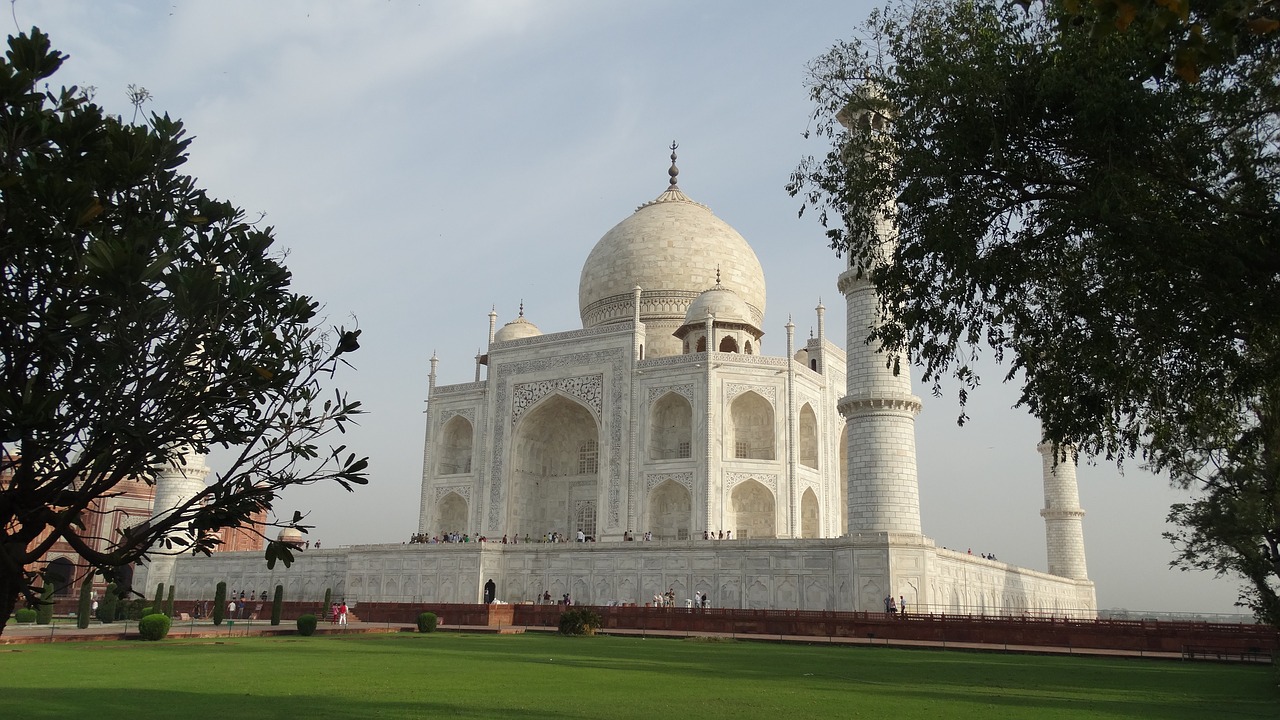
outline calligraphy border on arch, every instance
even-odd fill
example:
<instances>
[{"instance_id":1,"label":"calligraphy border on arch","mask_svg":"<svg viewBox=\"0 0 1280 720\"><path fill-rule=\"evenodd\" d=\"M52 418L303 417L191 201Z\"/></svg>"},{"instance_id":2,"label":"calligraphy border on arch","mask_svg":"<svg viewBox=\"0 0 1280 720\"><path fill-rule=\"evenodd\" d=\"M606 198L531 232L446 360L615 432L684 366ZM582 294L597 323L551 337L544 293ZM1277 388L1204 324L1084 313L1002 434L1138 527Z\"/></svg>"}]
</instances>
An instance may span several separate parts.
<instances>
[{"instance_id":1,"label":"calligraphy border on arch","mask_svg":"<svg viewBox=\"0 0 1280 720\"><path fill-rule=\"evenodd\" d=\"M648 403L651 405L659 398L669 392L673 392L685 397L692 404L694 400L695 385L691 383L677 385L653 387L648 390Z\"/></svg>"},{"instance_id":2,"label":"calligraphy border on arch","mask_svg":"<svg viewBox=\"0 0 1280 720\"><path fill-rule=\"evenodd\" d=\"M774 495L776 500L778 478L778 474L769 474L742 472L729 472L725 474L725 490L731 490L742 482L749 480L754 480L766 486Z\"/></svg>"},{"instance_id":3,"label":"calligraphy border on arch","mask_svg":"<svg viewBox=\"0 0 1280 720\"><path fill-rule=\"evenodd\" d=\"M466 485L436 486L434 492L434 503L438 505L443 496L449 493L456 493L466 501L471 506L471 485Z\"/></svg>"},{"instance_id":4,"label":"calligraphy border on arch","mask_svg":"<svg viewBox=\"0 0 1280 720\"><path fill-rule=\"evenodd\" d=\"M543 398L554 392L560 392L583 401L594 410L597 417L602 417L603 374L593 374L552 380L543 380L517 384L513 388L511 423L515 424L523 413Z\"/></svg>"},{"instance_id":5,"label":"calligraphy border on arch","mask_svg":"<svg viewBox=\"0 0 1280 720\"><path fill-rule=\"evenodd\" d=\"M468 420L474 428L475 422L475 412L474 408L466 407L468 408L451 408L442 410L440 416L439 425L442 426L455 416L461 416Z\"/></svg>"},{"instance_id":6,"label":"calligraphy border on arch","mask_svg":"<svg viewBox=\"0 0 1280 720\"><path fill-rule=\"evenodd\" d=\"M755 392L768 400L770 404L776 406L776 387L771 385L762 385L742 383L728 383L726 386L726 401L731 402L738 395L744 392L751 391Z\"/></svg>"},{"instance_id":7,"label":"calligraphy border on arch","mask_svg":"<svg viewBox=\"0 0 1280 720\"><path fill-rule=\"evenodd\" d=\"M646 473L646 487L645 491L646 497L659 485L665 481L670 480L682 486L692 494L693 488L693 472L678 472L674 473Z\"/></svg>"}]
</instances>

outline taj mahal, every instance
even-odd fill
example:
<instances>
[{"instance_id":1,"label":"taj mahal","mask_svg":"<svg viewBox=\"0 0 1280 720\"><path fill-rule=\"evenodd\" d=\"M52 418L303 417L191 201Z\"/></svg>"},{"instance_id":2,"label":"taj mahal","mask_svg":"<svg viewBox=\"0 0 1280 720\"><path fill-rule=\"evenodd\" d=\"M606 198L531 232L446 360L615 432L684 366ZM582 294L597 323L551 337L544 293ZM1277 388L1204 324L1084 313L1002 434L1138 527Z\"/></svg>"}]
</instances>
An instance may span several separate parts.
<instances>
[{"instance_id":1,"label":"taj mahal","mask_svg":"<svg viewBox=\"0 0 1280 720\"><path fill-rule=\"evenodd\" d=\"M488 579L502 602L530 602L546 593L585 604L640 603L670 588L682 599L704 594L715 607L879 612L890 595L920 612L1096 616L1095 588L1087 576L1075 467L1042 445L1047 570L1033 570L937 546L921 529L914 424L922 405L906 372L895 374L885 356L863 342L878 317L876 289L852 266L833 279L847 306L847 326L839 343L829 340L821 302L816 309L816 336L798 345L790 319L777 356L762 352L766 290L763 268L746 238L680 189L674 143L666 189L602 235L583 262L578 291L581 328L545 333L523 314L502 325L490 310L488 347L476 356L474 382L438 386L436 356L430 362L418 532L423 539L457 531L487 542L367 545L305 550L290 568L268 571L258 551L158 560L148 569L147 588L159 581L175 584L179 598L211 598L217 581L251 589L283 583L287 599L319 599L327 588L350 602L478 602ZM168 487L191 479L160 477L156 497L172 495ZM570 542L539 542L553 532Z\"/></svg>"}]
</instances>

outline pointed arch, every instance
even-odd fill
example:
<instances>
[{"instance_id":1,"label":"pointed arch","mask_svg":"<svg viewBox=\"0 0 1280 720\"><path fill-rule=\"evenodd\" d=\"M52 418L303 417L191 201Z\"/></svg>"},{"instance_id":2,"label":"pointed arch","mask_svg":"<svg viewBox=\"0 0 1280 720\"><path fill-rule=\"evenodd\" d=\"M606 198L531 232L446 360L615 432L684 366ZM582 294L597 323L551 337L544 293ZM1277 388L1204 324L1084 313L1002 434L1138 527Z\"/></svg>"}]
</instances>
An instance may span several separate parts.
<instances>
[{"instance_id":1,"label":"pointed arch","mask_svg":"<svg viewBox=\"0 0 1280 720\"><path fill-rule=\"evenodd\" d=\"M469 532L468 511L467 501L455 492L449 492L443 496L437 506L437 523L433 531L436 535L451 532Z\"/></svg>"},{"instance_id":2,"label":"pointed arch","mask_svg":"<svg viewBox=\"0 0 1280 720\"><path fill-rule=\"evenodd\" d=\"M750 340L746 340L744 343L744 354L749 355L753 355L753 348L752 344Z\"/></svg>"},{"instance_id":3,"label":"pointed arch","mask_svg":"<svg viewBox=\"0 0 1280 720\"><path fill-rule=\"evenodd\" d=\"M667 392L651 406L649 430L649 460L659 460L691 458L693 408L688 399L676 392Z\"/></svg>"},{"instance_id":4,"label":"pointed arch","mask_svg":"<svg viewBox=\"0 0 1280 720\"><path fill-rule=\"evenodd\" d=\"M746 391L737 396L730 405L729 439L734 458L769 460L775 459L775 434L773 406L763 397L754 391Z\"/></svg>"},{"instance_id":5,"label":"pointed arch","mask_svg":"<svg viewBox=\"0 0 1280 720\"><path fill-rule=\"evenodd\" d=\"M473 427L470 421L461 415L454 415L444 426L441 436L438 466L438 473L442 475L465 474L472 472Z\"/></svg>"},{"instance_id":6,"label":"pointed arch","mask_svg":"<svg viewBox=\"0 0 1280 720\"><path fill-rule=\"evenodd\" d=\"M739 353L739 347L736 338L730 335L726 335L721 341L719 345L719 351L726 353Z\"/></svg>"},{"instance_id":7,"label":"pointed arch","mask_svg":"<svg viewBox=\"0 0 1280 720\"><path fill-rule=\"evenodd\" d=\"M704 336L700 336L697 340L695 352L701 353L702 352L706 352L707 348L707 338Z\"/></svg>"},{"instance_id":8,"label":"pointed arch","mask_svg":"<svg viewBox=\"0 0 1280 720\"><path fill-rule=\"evenodd\" d=\"M773 494L761 483L752 479L738 484L732 491L730 502L732 517L730 526L734 528L736 537L740 539L759 538L776 538L776 506Z\"/></svg>"},{"instance_id":9,"label":"pointed arch","mask_svg":"<svg viewBox=\"0 0 1280 720\"><path fill-rule=\"evenodd\" d=\"M817 497L813 490L810 488L805 490L801 497L800 507L801 523L801 538L820 538L820 508Z\"/></svg>"},{"instance_id":10,"label":"pointed arch","mask_svg":"<svg viewBox=\"0 0 1280 720\"><path fill-rule=\"evenodd\" d=\"M648 509L648 528L656 539L670 540L675 539L688 539L690 530L692 513L692 498L688 490L682 485L667 479L652 490L649 496Z\"/></svg>"},{"instance_id":11,"label":"pointed arch","mask_svg":"<svg viewBox=\"0 0 1280 720\"><path fill-rule=\"evenodd\" d=\"M44 582L54 586L54 596L63 597L71 595L74 589L73 584L76 572L76 564L66 557L58 557L47 564L44 573Z\"/></svg>"},{"instance_id":12,"label":"pointed arch","mask_svg":"<svg viewBox=\"0 0 1280 720\"><path fill-rule=\"evenodd\" d=\"M799 461L801 465L815 470L819 469L818 425L816 415L811 405L807 402L802 405L799 415Z\"/></svg>"},{"instance_id":13,"label":"pointed arch","mask_svg":"<svg viewBox=\"0 0 1280 720\"><path fill-rule=\"evenodd\" d=\"M592 411L579 400L554 391L523 413L513 433L509 482L511 490L507 497L505 532L538 535L551 531L566 533L576 529L575 502L597 498L600 490L601 469L609 464L600 453L605 444L601 442L599 423Z\"/></svg>"}]
</instances>

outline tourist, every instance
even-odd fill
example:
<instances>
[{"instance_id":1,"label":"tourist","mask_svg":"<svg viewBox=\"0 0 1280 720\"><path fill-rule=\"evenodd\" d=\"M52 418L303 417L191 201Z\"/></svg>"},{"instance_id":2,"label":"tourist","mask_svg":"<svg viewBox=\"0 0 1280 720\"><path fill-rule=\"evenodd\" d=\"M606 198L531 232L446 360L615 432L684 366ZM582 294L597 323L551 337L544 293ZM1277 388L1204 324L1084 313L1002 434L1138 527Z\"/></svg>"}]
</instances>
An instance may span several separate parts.
<instances>
[{"instance_id":1,"label":"tourist","mask_svg":"<svg viewBox=\"0 0 1280 720\"><path fill-rule=\"evenodd\" d=\"M708 608L709 604L708 595L704 592L701 597L701 606L704 610Z\"/></svg>"},{"instance_id":2,"label":"tourist","mask_svg":"<svg viewBox=\"0 0 1280 720\"><path fill-rule=\"evenodd\" d=\"M887 614L891 612L891 606L893 602L891 595L886 595L883 600L884 612Z\"/></svg>"},{"instance_id":3,"label":"tourist","mask_svg":"<svg viewBox=\"0 0 1280 720\"><path fill-rule=\"evenodd\" d=\"M348 607L344 599L338 610L338 624L343 626L347 625Z\"/></svg>"},{"instance_id":4,"label":"tourist","mask_svg":"<svg viewBox=\"0 0 1280 720\"><path fill-rule=\"evenodd\" d=\"M582 529L578 529L576 535L576 542L580 543L585 542L585 534Z\"/></svg>"},{"instance_id":5,"label":"tourist","mask_svg":"<svg viewBox=\"0 0 1280 720\"><path fill-rule=\"evenodd\" d=\"M227 611L228 609L228 619L234 619L236 610L236 603L233 598L228 604Z\"/></svg>"},{"instance_id":6,"label":"tourist","mask_svg":"<svg viewBox=\"0 0 1280 720\"><path fill-rule=\"evenodd\" d=\"M907 604L904 596L900 596L899 601L899 616L905 618L907 613Z\"/></svg>"},{"instance_id":7,"label":"tourist","mask_svg":"<svg viewBox=\"0 0 1280 720\"><path fill-rule=\"evenodd\" d=\"M339 614L339 605L335 602L331 603L330 614L330 620L331 624L336 624L338 620Z\"/></svg>"},{"instance_id":8,"label":"tourist","mask_svg":"<svg viewBox=\"0 0 1280 720\"><path fill-rule=\"evenodd\" d=\"M892 616L896 617L897 609L896 602L890 594L888 601L888 613Z\"/></svg>"},{"instance_id":9,"label":"tourist","mask_svg":"<svg viewBox=\"0 0 1280 720\"><path fill-rule=\"evenodd\" d=\"M732 532L733 531L730 530L726 531L726 540L731 540L732 538Z\"/></svg>"}]
</instances>

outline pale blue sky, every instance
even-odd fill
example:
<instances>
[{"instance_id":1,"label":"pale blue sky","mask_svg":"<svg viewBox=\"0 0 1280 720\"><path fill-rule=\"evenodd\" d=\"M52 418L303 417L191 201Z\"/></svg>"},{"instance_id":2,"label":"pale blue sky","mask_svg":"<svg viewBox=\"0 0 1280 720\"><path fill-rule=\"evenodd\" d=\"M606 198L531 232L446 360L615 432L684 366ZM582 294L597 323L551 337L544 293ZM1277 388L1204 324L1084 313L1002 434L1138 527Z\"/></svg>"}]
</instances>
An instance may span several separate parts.
<instances>
[{"instance_id":1,"label":"pale blue sky","mask_svg":"<svg viewBox=\"0 0 1280 720\"><path fill-rule=\"evenodd\" d=\"M874 3L848 0L775 2L716 1L332 2L16 1L6 22L10 32L39 25L70 58L55 82L96 86L98 102L127 117L126 85L145 86L154 97L147 109L182 118L196 139L187 170L215 195L231 200L274 227L301 289L323 301L333 324L359 318L363 346L342 382L370 411L349 441L371 457L371 484L351 496L334 487L292 492L281 509L311 511L315 537L327 544L403 541L416 529L428 363L433 350L440 356L440 383L470 382L476 350L486 342L489 307L507 323L523 298L527 317L547 332L579 328L577 285L582 262L600 236L665 187L670 141L680 142L680 187L743 233L761 259L769 287L763 352L782 354L788 314L806 338L820 297L828 309L827 331L842 341L845 308L834 284L842 265L825 246L821 229L782 188L802 154L823 152L821 144L802 138L811 108L804 86L804 65L838 39L850 36ZM954 399L928 397L917 427L923 525L939 545L997 554L1000 559L1038 569L1046 568L1037 429L994 367L970 406L971 423L958 429ZM1089 568L1101 607L1234 613L1236 582L1168 569L1174 550L1160 536L1169 504L1181 497L1161 480L1132 468L1122 477L1106 464L1079 470Z\"/></svg>"}]
</instances>

